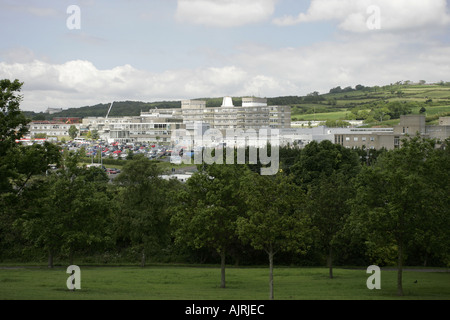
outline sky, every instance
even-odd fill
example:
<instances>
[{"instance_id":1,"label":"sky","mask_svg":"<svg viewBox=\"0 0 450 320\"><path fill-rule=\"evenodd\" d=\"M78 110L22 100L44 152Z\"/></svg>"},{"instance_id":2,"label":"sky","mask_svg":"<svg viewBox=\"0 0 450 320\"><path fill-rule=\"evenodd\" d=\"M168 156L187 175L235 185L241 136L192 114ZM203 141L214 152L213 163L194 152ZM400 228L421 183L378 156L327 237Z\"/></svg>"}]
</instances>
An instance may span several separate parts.
<instances>
[{"instance_id":1,"label":"sky","mask_svg":"<svg viewBox=\"0 0 450 320\"><path fill-rule=\"evenodd\" d=\"M21 110L40 112L50 108L70 108L127 100L148 102L231 96L257 96L261 97L300 96L316 91L322 94L335 87L387 85L399 81L427 82L450 81L450 19L449 0L126 0L0 0L0 79L18 79L23 82Z\"/></svg>"}]
</instances>

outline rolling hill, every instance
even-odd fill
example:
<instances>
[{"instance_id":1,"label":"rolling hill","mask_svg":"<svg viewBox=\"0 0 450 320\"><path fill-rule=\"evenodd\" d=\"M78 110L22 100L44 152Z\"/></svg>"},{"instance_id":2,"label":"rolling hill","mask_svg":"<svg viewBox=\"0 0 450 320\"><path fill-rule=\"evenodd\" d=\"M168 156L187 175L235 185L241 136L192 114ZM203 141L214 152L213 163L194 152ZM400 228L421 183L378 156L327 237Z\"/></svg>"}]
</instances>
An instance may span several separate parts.
<instances>
[{"instance_id":1,"label":"rolling hill","mask_svg":"<svg viewBox=\"0 0 450 320\"><path fill-rule=\"evenodd\" d=\"M355 88L348 87L344 88L338 87L331 89L329 93L321 94L314 92L304 96L289 96L268 98L268 105L290 105L292 109L292 121L363 120L368 125L391 125L399 115L398 112L391 110L406 109L401 112L417 114L422 113L427 114L427 121L432 122L437 120L439 116L450 115L450 83L428 84L411 84L407 82L400 82L384 86L366 87L358 84ZM181 108L180 101L143 102L138 101L115 102L110 114L111 117L130 116L137 116L142 112L154 108ZM111 102L90 106L67 109L52 115L44 113L24 112L28 117L34 120L50 120L56 117L102 117L106 115ZM219 107L222 102L222 97L218 98L199 98L207 101L207 107ZM235 105L241 105L241 98L233 98Z\"/></svg>"}]
</instances>

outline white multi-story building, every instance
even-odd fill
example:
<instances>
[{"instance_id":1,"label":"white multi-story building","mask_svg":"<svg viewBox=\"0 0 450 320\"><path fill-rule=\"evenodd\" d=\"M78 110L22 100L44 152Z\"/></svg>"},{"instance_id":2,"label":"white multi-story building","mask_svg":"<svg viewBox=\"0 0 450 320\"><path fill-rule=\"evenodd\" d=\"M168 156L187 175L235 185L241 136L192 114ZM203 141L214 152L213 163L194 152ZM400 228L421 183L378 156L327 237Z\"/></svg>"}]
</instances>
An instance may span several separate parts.
<instances>
[{"instance_id":1,"label":"white multi-story building","mask_svg":"<svg viewBox=\"0 0 450 320\"><path fill-rule=\"evenodd\" d=\"M182 115L184 124L191 124L195 122L207 123L212 128L224 131L228 129L253 129L257 130L263 128L274 128L279 129L286 128L290 128L291 124L291 108L288 106L268 106L266 98L246 97L242 98L242 106L235 106L231 97L224 97L221 107L211 108L206 108L206 101L196 100L188 100L182 101Z\"/></svg>"},{"instance_id":2,"label":"white multi-story building","mask_svg":"<svg viewBox=\"0 0 450 320\"><path fill-rule=\"evenodd\" d=\"M28 124L29 132L30 136L33 138L38 135L44 135L48 137L69 137L69 130L71 126L75 126L79 132L80 128L80 124L70 124L62 122L54 121L33 121Z\"/></svg>"},{"instance_id":3,"label":"white multi-story building","mask_svg":"<svg viewBox=\"0 0 450 320\"><path fill-rule=\"evenodd\" d=\"M135 117L105 118L84 118L82 126L84 130L97 130L103 140L127 142L169 142L173 131L179 129L186 129L193 133L200 123L202 127L202 133L211 128L220 130L224 135L227 129L249 129L274 128L278 129L289 128L291 115L289 106L268 106L265 98L246 97L242 99L242 106L235 106L231 97L224 97L221 107L208 108L206 102L201 100L187 100L181 101L181 108L169 109L153 109L147 112L141 112L141 116Z\"/></svg>"}]
</instances>

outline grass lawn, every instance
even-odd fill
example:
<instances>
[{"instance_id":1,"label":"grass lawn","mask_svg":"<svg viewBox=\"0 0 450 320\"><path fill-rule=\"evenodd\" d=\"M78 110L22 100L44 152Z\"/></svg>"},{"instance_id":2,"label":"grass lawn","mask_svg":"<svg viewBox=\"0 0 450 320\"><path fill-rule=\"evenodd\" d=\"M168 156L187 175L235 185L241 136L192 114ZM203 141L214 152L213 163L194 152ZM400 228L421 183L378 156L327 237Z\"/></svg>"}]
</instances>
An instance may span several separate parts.
<instances>
[{"instance_id":1,"label":"grass lawn","mask_svg":"<svg viewBox=\"0 0 450 320\"><path fill-rule=\"evenodd\" d=\"M50 270L44 267L0 268L0 299L5 300L156 300L267 300L269 295L268 278L268 268L226 268L226 289L220 289L220 269L215 267L153 266L144 268L136 267L81 267L81 289L74 292L69 291L66 286L67 275L65 267L56 267ZM381 290L368 290L365 283L370 275L364 270L334 269L335 279L329 279L327 268L280 268L274 270L274 295L276 300L433 300L450 300L450 272L432 272L404 271L403 281L405 297L396 296L396 282L397 272L393 270L381 270Z\"/></svg>"}]
</instances>

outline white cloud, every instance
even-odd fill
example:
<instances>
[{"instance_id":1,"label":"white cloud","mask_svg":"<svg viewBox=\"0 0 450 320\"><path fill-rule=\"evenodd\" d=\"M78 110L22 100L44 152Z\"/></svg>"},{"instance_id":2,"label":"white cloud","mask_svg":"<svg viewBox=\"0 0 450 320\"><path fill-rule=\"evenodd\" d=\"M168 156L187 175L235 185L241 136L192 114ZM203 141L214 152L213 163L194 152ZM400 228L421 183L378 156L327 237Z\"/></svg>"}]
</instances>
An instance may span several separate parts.
<instances>
[{"instance_id":1,"label":"white cloud","mask_svg":"<svg viewBox=\"0 0 450 320\"><path fill-rule=\"evenodd\" d=\"M353 86L360 84L369 86L390 84L402 80L418 81L423 79L428 82L447 81L450 73L450 45L443 45L430 40L422 39L420 44L405 40L395 35L378 34L373 36L354 36L342 37L340 42L332 41L318 43L304 47L275 49L263 48L253 48L239 54L232 60L239 66L244 66L248 74L261 74L270 79L276 79L278 90L270 90L276 85L271 85L267 90L261 91L261 95L272 96L283 95L287 92L291 95L304 95L313 91L326 93L332 88L338 86Z\"/></svg>"},{"instance_id":2,"label":"white cloud","mask_svg":"<svg viewBox=\"0 0 450 320\"><path fill-rule=\"evenodd\" d=\"M375 6L380 9L381 29L386 31L409 30L416 30L429 27L442 27L450 24L450 16L447 11L448 11L446 0L379 0L312 0L311 4L306 13L300 13L296 16L286 16L274 19L273 22L278 25L283 26L319 21L327 21L334 20L339 23L339 28L346 31L357 32L366 32L371 30L367 26L367 21L373 17L374 11L368 11L368 7Z\"/></svg>"},{"instance_id":3,"label":"white cloud","mask_svg":"<svg viewBox=\"0 0 450 320\"><path fill-rule=\"evenodd\" d=\"M353 86L360 84L369 86L390 84L402 80L418 81L423 79L428 82L447 81L450 73L450 45L425 37L418 39L404 39L397 35L383 33L370 35L342 35L339 42L332 40L303 47L281 48L261 47L256 45L239 47L238 52L210 66L153 72L138 69L130 65L124 65L102 70L89 61L77 60L56 64L40 60L11 62L6 61L0 62L0 72L2 78L17 79L25 83L22 92L24 100L21 106L23 110L45 111L49 107L60 107L65 108L128 100L147 101L176 100L207 97L240 96L253 95L267 97L290 95L303 95L315 91L326 93L332 88L338 86Z\"/></svg>"},{"instance_id":4,"label":"white cloud","mask_svg":"<svg viewBox=\"0 0 450 320\"><path fill-rule=\"evenodd\" d=\"M154 73L137 69L129 65L120 66L106 70L100 70L88 61L76 60L67 62L63 64L53 64L35 60L27 63L14 63L0 62L0 73L4 78L17 79L25 83L22 89L24 99L21 105L22 110L44 111L49 107L60 107L65 108L128 100L145 101L176 100L205 97L221 97L227 95L247 95L248 90L255 94L259 88L263 88L265 92L284 92L275 78L261 76L260 74L249 74L240 66L208 67L192 69L169 70L159 73Z\"/></svg>"},{"instance_id":5,"label":"white cloud","mask_svg":"<svg viewBox=\"0 0 450 320\"><path fill-rule=\"evenodd\" d=\"M191 0L178 0L176 15L177 20L181 22L186 22L201 25L219 27L233 27L260 22L269 18L273 14L275 7L275 3L279 0Z\"/></svg>"}]
</instances>

